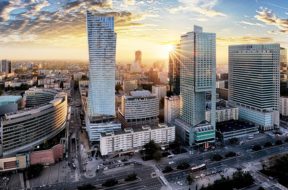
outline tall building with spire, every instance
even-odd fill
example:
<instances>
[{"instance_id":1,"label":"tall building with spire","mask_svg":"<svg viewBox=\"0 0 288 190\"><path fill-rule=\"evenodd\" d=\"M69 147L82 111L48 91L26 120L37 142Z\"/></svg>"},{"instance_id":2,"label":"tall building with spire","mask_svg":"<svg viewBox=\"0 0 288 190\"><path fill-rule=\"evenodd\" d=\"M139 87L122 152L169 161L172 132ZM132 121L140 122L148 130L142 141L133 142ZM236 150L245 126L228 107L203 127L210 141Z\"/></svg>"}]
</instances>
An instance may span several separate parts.
<instances>
[{"instance_id":1,"label":"tall building with spire","mask_svg":"<svg viewBox=\"0 0 288 190\"><path fill-rule=\"evenodd\" d=\"M89 116L97 117L100 116L115 116L115 66L116 44L116 34L114 31L114 17L93 15L93 12L87 12L87 28L88 36L89 58L90 63L89 66L89 81L88 104L88 110Z\"/></svg>"},{"instance_id":2,"label":"tall building with spire","mask_svg":"<svg viewBox=\"0 0 288 190\"><path fill-rule=\"evenodd\" d=\"M116 45L116 34L114 31L114 17L108 16L100 16L91 12L87 11L87 31L88 37L89 59L89 82L88 97L86 114L86 128L90 141L99 141L101 133L105 132L109 132L120 129L122 125L115 121L116 112L115 111L115 71L116 63L115 65Z\"/></svg>"},{"instance_id":3,"label":"tall building with spire","mask_svg":"<svg viewBox=\"0 0 288 190\"><path fill-rule=\"evenodd\" d=\"M132 65L131 66L131 72L140 73L142 70L142 54L140 50L137 50L135 53L135 59Z\"/></svg>"}]
</instances>

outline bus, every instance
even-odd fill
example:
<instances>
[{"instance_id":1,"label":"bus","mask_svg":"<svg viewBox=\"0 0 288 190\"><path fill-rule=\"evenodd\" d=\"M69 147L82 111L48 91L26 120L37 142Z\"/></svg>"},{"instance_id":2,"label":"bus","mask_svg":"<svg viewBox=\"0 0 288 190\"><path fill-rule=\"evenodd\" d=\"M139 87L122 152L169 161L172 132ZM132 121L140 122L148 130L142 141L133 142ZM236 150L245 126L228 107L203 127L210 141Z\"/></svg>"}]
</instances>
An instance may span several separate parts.
<instances>
[{"instance_id":1,"label":"bus","mask_svg":"<svg viewBox=\"0 0 288 190\"><path fill-rule=\"evenodd\" d=\"M196 166L195 166L191 168L191 172L194 172L206 169L206 164L201 164Z\"/></svg>"}]
</instances>

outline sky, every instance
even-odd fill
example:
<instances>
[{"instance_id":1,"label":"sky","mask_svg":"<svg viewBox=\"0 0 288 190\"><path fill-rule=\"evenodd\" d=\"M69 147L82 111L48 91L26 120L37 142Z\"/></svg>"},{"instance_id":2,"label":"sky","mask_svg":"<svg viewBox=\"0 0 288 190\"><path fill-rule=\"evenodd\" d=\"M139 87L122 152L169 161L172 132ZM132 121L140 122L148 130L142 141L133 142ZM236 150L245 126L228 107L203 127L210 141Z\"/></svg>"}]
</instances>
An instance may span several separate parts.
<instances>
[{"instance_id":1,"label":"sky","mask_svg":"<svg viewBox=\"0 0 288 190\"><path fill-rule=\"evenodd\" d=\"M262 43L279 43L284 47L288 48L288 0L0 0L0 59L22 60L27 59L59 59L88 60L87 36L86 31L85 14L86 10L92 10L101 14L115 15L115 30L117 34L117 63L128 63L133 61L135 50L141 50L144 63L149 63L159 60L167 60L169 52L174 44L178 42L182 34L193 30L193 25L202 26L205 32L217 33L217 66L227 64L228 54L228 45L235 44Z\"/></svg>"}]
</instances>

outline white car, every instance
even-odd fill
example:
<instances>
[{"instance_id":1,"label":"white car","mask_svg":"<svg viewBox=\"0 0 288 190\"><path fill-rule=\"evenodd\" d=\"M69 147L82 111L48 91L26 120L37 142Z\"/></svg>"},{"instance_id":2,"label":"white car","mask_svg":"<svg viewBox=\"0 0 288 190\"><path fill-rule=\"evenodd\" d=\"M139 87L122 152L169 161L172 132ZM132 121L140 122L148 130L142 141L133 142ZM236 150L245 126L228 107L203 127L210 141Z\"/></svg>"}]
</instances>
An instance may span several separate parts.
<instances>
[{"instance_id":1,"label":"white car","mask_svg":"<svg viewBox=\"0 0 288 190\"><path fill-rule=\"evenodd\" d=\"M174 161L170 161L169 164L170 165L176 163Z\"/></svg>"}]
</instances>

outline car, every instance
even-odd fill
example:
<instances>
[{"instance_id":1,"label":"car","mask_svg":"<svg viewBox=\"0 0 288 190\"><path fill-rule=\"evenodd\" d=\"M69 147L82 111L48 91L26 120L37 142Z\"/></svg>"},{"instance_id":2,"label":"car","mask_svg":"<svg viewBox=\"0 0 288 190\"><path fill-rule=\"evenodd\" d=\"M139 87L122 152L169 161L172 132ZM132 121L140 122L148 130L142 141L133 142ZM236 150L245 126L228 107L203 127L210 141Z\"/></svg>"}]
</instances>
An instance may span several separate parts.
<instances>
[{"instance_id":1,"label":"car","mask_svg":"<svg viewBox=\"0 0 288 190\"><path fill-rule=\"evenodd\" d=\"M174 161L170 161L168 164L170 165L176 163Z\"/></svg>"}]
</instances>

